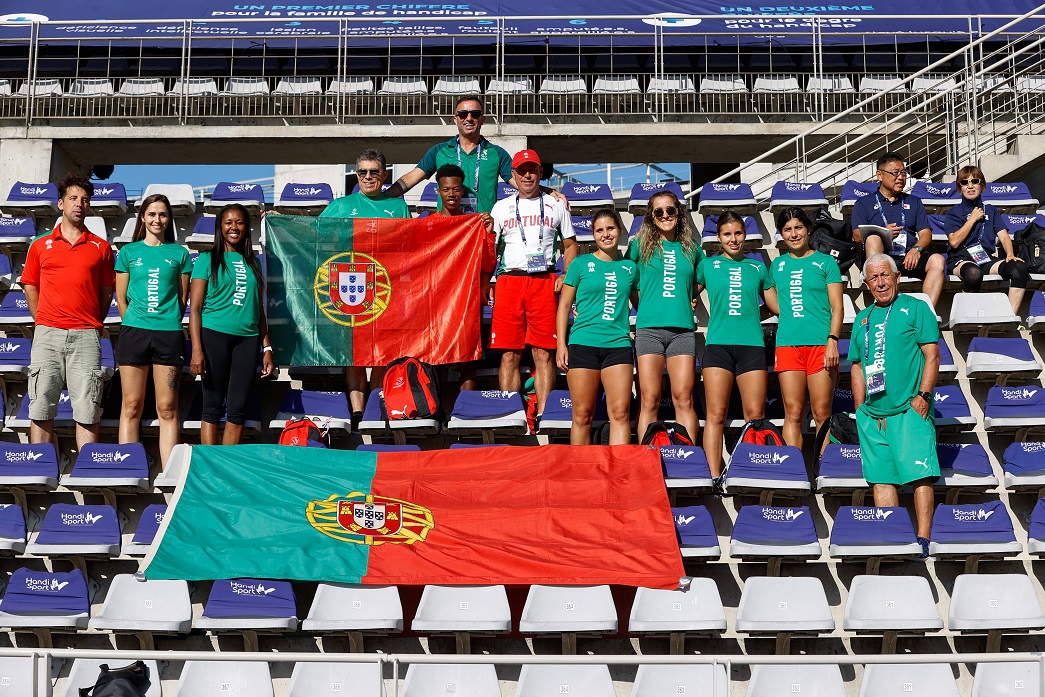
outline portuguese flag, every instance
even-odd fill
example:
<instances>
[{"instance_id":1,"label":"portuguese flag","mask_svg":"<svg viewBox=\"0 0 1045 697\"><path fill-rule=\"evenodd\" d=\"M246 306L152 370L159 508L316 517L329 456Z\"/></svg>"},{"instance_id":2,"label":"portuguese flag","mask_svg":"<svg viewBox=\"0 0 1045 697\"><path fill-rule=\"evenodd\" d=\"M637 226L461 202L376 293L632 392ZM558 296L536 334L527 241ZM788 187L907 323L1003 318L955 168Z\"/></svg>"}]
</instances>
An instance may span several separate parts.
<instances>
[{"instance_id":1,"label":"portuguese flag","mask_svg":"<svg viewBox=\"0 0 1045 697\"><path fill-rule=\"evenodd\" d=\"M503 447L417 452L375 453L270 445L194 446L188 470L142 568L147 579L215 580L240 577L373 584L607 584L675 588L684 573L657 449L641 446L565 446Z\"/></svg>"},{"instance_id":2,"label":"portuguese flag","mask_svg":"<svg viewBox=\"0 0 1045 697\"><path fill-rule=\"evenodd\" d=\"M485 231L479 216L431 216L421 219L336 219L278 215L266 217L265 261L268 322L277 364L300 366L382 366L402 356L414 356L433 365L469 361L480 358L480 263Z\"/></svg>"}]
</instances>

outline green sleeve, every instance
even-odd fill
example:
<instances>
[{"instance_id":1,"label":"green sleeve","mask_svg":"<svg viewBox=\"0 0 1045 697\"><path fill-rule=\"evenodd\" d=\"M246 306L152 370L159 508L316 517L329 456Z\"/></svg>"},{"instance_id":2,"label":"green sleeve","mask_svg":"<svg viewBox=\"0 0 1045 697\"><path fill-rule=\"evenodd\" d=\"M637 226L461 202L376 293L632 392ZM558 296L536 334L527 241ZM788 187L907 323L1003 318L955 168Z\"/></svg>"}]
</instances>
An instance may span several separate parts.
<instances>
[{"instance_id":1,"label":"green sleeve","mask_svg":"<svg viewBox=\"0 0 1045 697\"><path fill-rule=\"evenodd\" d=\"M444 144L440 143L430 148L425 154L417 165L417 168L423 170L425 173L426 177L430 177L437 171L437 151Z\"/></svg>"},{"instance_id":2,"label":"green sleeve","mask_svg":"<svg viewBox=\"0 0 1045 697\"><path fill-rule=\"evenodd\" d=\"M340 199L336 199L327 205L318 217L343 217L339 215L341 208Z\"/></svg>"},{"instance_id":3,"label":"green sleeve","mask_svg":"<svg viewBox=\"0 0 1045 697\"><path fill-rule=\"evenodd\" d=\"M191 256L187 250L181 247L182 254L182 258L180 266L181 274L190 274L193 270L193 264Z\"/></svg>"},{"instance_id":4,"label":"green sleeve","mask_svg":"<svg viewBox=\"0 0 1045 697\"><path fill-rule=\"evenodd\" d=\"M835 283L842 283L843 281L842 275L836 260L828 255L825 255L831 262L826 264L826 281L828 284Z\"/></svg>"},{"instance_id":5,"label":"green sleeve","mask_svg":"<svg viewBox=\"0 0 1045 697\"><path fill-rule=\"evenodd\" d=\"M919 345L938 342L940 338L939 326L933 310L923 301L914 299L910 304L916 304L919 306L915 313L916 317L915 321L916 339Z\"/></svg>"},{"instance_id":6,"label":"green sleeve","mask_svg":"<svg viewBox=\"0 0 1045 697\"><path fill-rule=\"evenodd\" d=\"M192 272L191 279L197 279L208 280L210 276L210 252L204 252L199 255L193 267Z\"/></svg>"},{"instance_id":7,"label":"green sleeve","mask_svg":"<svg viewBox=\"0 0 1045 697\"><path fill-rule=\"evenodd\" d=\"M847 359L853 363L862 363L863 349L863 331L859 330L861 317L858 316L854 324L854 330L851 335Z\"/></svg>"},{"instance_id":8,"label":"green sleeve","mask_svg":"<svg viewBox=\"0 0 1045 697\"><path fill-rule=\"evenodd\" d=\"M630 275L630 287L628 293L630 296L630 293L638 289L639 285L639 276L638 267L636 263L631 263L630 265L633 271Z\"/></svg>"},{"instance_id":9,"label":"green sleeve","mask_svg":"<svg viewBox=\"0 0 1045 697\"><path fill-rule=\"evenodd\" d=\"M564 284L569 285L576 288L579 284L582 266L583 257L579 257L574 260L567 269L564 280Z\"/></svg>"},{"instance_id":10,"label":"green sleeve","mask_svg":"<svg viewBox=\"0 0 1045 697\"><path fill-rule=\"evenodd\" d=\"M636 263L639 261L640 255L639 246L636 239L632 239L629 244L624 257Z\"/></svg>"},{"instance_id":11,"label":"green sleeve","mask_svg":"<svg viewBox=\"0 0 1045 697\"><path fill-rule=\"evenodd\" d=\"M128 273L129 269L128 264L125 259L127 255L121 254L117 254L117 255L114 267L114 272L124 273Z\"/></svg>"},{"instance_id":12,"label":"green sleeve","mask_svg":"<svg viewBox=\"0 0 1045 697\"><path fill-rule=\"evenodd\" d=\"M763 274L763 290L777 287L772 274L769 268L763 264L761 264L761 270Z\"/></svg>"},{"instance_id":13,"label":"green sleeve","mask_svg":"<svg viewBox=\"0 0 1045 697\"><path fill-rule=\"evenodd\" d=\"M506 150L496 145L497 149L497 153L500 159L500 176L507 184L512 178L512 172L511 155Z\"/></svg>"},{"instance_id":14,"label":"green sleeve","mask_svg":"<svg viewBox=\"0 0 1045 697\"><path fill-rule=\"evenodd\" d=\"M706 284L704 271L705 265L703 264L698 264L695 270L694 284L699 286L706 287Z\"/></svg>"}]
</instances>

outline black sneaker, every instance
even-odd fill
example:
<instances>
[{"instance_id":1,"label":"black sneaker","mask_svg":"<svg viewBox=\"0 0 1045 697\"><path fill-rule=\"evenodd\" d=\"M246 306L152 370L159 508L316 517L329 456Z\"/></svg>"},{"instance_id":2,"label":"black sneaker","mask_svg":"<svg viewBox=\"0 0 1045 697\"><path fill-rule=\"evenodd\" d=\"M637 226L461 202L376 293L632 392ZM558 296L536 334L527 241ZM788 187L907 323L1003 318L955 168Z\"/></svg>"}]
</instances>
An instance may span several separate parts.
<instances>
[{"instance_id":1,"label":"black sneaker","mask_svg":"<svg viewBox=\"0 0 1045 697\"><path fill-rule=\"evenodd\" d=\"M363 417L363 412L352 412L351 417L351 432L358 432L358 428L361 421Z\"/></svg>"},{"instance_id":2,"label":"black sneaker","mask_svg":"<svg viewBox=\"0 0 1045 697\"><path fill-rule=\"evenodd\" d=\"M929 540L921 537L916 537L917 541L920 545L922 549L921 557L919 558L925 559L929 557Z\"/></svg>"}]
</instances>

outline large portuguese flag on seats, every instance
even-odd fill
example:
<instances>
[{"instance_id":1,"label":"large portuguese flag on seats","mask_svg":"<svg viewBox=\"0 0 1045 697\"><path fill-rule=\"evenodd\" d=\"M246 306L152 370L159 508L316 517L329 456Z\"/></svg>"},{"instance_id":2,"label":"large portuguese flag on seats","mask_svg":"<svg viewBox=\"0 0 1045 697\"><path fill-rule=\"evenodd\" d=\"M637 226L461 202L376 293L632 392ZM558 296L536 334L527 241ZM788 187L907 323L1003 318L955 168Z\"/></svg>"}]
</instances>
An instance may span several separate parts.
<instances>
[{"instance_id":1,"label":"large portuguese flag on seats","mask_svg":"<svg viewBox=\"0 0 1045 697\"><path fill-rule=\"evenodd\" d=\"M616 584L674 589L684 572L657 450L644 446L542 446L385 453L358 452L271 445L193 446L190 465L142 569L148 579L222 579L242 577L373 584Z\"/></svg>"},{"instance_id":2,"label":"large portuguese flag on seats","mask_svg":"<svg viewBox=\"0 0 1045 697\"><path fill-rule=\"evenodd\" d=\"M381 366L406 355L434 364L477 360L480 356L480 267L485 231L479 215L448 217L434 215L421 219L341 219L275 215L266 217L265 256L267 308L270 333L278 364L300 366Z\"/></svg>"}]
</instances>

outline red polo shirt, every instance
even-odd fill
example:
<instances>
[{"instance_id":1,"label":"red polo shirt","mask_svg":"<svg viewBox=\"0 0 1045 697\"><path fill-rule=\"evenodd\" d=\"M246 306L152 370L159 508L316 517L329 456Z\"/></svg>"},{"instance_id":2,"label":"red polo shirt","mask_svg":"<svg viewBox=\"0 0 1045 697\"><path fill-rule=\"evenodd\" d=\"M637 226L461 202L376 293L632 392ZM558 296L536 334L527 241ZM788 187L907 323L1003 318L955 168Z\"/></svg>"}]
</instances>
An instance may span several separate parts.
<instances>
[{"instance_id":1,"label":"red polo shirt","mask_svg":"<svg viewBox=\"0 0 1045 697\"><path fill-rule=\"evenodd\" d=\"M71 244L62 236L60 221L51 233L38 237L31 243L20 281L22 285L36 286L39 290L36 324L63 329L101 329L103 312L99 305L99 292L102 287L115 287L114 256L108 242L85 229L75 244Z\"/></svg>"}]
</instances>

